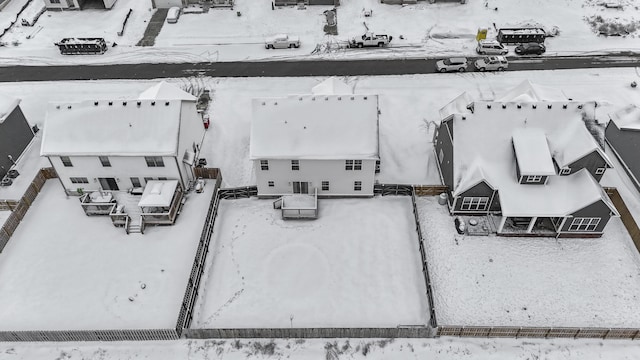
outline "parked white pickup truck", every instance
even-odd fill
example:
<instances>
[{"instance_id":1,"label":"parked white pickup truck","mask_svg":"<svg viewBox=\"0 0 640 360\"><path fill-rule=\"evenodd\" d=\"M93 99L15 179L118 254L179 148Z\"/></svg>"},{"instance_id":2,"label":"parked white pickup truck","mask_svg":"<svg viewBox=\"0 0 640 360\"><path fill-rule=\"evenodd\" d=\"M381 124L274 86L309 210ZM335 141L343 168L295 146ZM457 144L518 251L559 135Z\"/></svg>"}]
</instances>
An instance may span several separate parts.
<instances>
[{"instance_id":1,"label":"parked white pickup truck","mask_svg":"<svg viewBox=\"0 0 640 360\"><path fill-rule=\"evenodd\" d=\"M387 45L392 41L392 36L387 35L375 34L372 32L367 32L360 37L352 38L349 42L349 47L353 48L356 47L360 48L365 47L382 47Z\"/></svg>"},{"instance_id":2,"label":"parked white pickup truck","mask_svg":"<svg viewBox=\"0 0 640 360\"><path fill-rule=\"evenodd\" d=\"M268 49L292 48L296 48L300 47L300 41L299 37L286 34L279 34L265 39L265 48Z\"/></svg>"}]
</instances>

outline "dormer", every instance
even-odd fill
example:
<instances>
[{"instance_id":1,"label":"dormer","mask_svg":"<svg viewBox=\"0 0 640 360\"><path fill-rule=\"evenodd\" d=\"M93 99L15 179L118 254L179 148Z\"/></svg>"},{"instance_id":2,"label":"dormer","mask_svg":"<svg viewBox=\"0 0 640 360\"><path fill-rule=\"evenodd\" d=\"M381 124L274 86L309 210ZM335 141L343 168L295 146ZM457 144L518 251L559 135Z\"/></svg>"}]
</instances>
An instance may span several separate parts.
<instances>
[{"instance_id":1,"label":"dormer","mask_svg":"<svg viewBox=\"0 0 640 360\"><path fill-rule=\"evenodd\" d=\"M516 163L516 174L519 184L542 185L546 184L549 177L556 174L555 169L545 134L541 129L533 128L521 128L513 130L512 141Z\"/></svg>"}]
</instances>

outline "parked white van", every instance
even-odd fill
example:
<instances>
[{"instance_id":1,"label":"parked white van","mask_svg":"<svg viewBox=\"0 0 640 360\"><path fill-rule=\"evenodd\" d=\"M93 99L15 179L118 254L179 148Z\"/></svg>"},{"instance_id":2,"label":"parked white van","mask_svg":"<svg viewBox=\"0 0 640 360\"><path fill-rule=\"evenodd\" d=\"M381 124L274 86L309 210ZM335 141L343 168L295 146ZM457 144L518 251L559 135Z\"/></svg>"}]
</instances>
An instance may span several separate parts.
<instances>
[{"instance_id":1,"label":"parked white van","mask_svg":"<svg viewBox=\"0 0 640 360\"><path fill-rule=\"evenodd\" d=\"M170 7L168 11L166 19L167 23L177 23L180 16L181 11L181 7Z\"/></svg>"}]
</instances>

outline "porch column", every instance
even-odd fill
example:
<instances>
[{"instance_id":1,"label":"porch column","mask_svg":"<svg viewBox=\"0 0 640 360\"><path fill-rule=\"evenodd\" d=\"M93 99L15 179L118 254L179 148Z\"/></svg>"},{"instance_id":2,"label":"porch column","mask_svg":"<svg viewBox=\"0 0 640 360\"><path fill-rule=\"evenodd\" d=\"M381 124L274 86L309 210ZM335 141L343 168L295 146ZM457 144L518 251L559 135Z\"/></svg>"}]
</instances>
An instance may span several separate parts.
<instances>
[{"instance_id":1,"label":"porch column","mask_svg":"<svg viewBox=\"0 0 640 360\"><path fill-rule=\"evenodd\" d=\"M499 227L498 225L497 233L501 233L506 222L507 218L506 216L502 216L500 222Z\"/></svg>"},{"instance_id":2,"label":"porch column","mask_svg":"<svg viewBox=\"0 0 640 360\"><path fill-rule=\"evenodd\" d=\"M537 219L537 217L532 217L532 218L529 224L527 229L527 233L531 233L535 223Z\"/></svg>"}]
</instances>

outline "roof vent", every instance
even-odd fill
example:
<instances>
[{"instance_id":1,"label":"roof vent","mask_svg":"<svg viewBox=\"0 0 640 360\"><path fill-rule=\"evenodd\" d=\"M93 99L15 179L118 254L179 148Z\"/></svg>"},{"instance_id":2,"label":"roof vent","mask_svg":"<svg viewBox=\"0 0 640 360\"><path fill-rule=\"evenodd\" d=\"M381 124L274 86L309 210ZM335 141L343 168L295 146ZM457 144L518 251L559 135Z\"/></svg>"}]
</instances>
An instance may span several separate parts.
<instances>
[{"instance_id":1,"label":"roof vent","mask_svg":"<svg viewBox=\"0 0 640 360\"><path fill-rule=\"evenodd\" d=\"M502 104L502 108L505 109L507 108L507 105L506 104Z\"/></svg>"},{"instance_id":2,"label":"roof vent","mask_svg":"<svg viewBox=\"0 0 640 360\"><path fill-rule=\"evenodd\" d=\"M266 102L262 102L262 105L265 106L266 104Z\"/></svg>"},{"instance_id":3,"label":"roof vent","mask_svg":"<svg viewBox=\"0 0 640 360\"><path fill-rule=\"evenodd\" d=\"M71 109L72 107L72 105L68 105L67 108L67 109Z\"/></svg>"},{"instance_id":4,"label":"roof vent","mask_svg":"<svg viewBox=\"0 0 640 360\"><path fill-rule=\"evenodd\" d=\"M487 106L487 109L491 109L492 105L490 104L485 105Z\"/></svg>"},{"instance_id":5,"label":"roof vent","mask_svg":"<svg viewBox=\"0 0 640 360\"><path fill-rule=\"evenodd\" d=\"M304 99L301 97L299 97L299 101L302 101Z\"/></svg>"},{"instance_id":6,"label":"roof vent","mask_svg":"<svg viewBox=\"0 0 640 360\"><path fill-rule=\"evenodd\" d=\"M366 100L369 98L366 96L364 96L363 99Z\"/></svg>"},{"instance_id":7,"label":"roof vent","mask_svg":"<svg viewBox=\"0 0 640 360\"><path fill-rule=\"evenodd\" d=\"M522 108L522 105L521 104L517 104L517 108L520 109Z\"/></svg>"},{"instance_id":8,"label":"roof vent","mask_svg":"<svg viewBox=\"0 0 640 360\"><path fill-rule=\"evenodd\" d=\"M315 97L310 98L313 100L311 101L315 101L316 100Z\"/></svg>"},{"instance_id":9,"label":"roof vent","mask_svg":"<svg viewBox=\"0 0 640 360\"><path fill-rule=\"evenodd\" d=\"M97 102L96 100L94 103L94 106L98 106L99 104L98 100Z\"/></svg>"},{"instance_id":10,"label":"roof vent","mask_svg":"<svg viewBox=\"0 0 640 360\"><path fill-rule=\"evenodd\" d=\"M329 97L325 97L325 101L328 101L329 99Z\"/></svg>"},{"instance_id":11,"label":"roof vent","mask_svg":"<svg viewBox=\"0 0 640 360\"><path fill-rule=\"evenodd\" d=\"M563 104L562 108L563 106L563 109L567 109L568 105L567 104Z\"/></svg>"},{"instance_id":12,"label":"roof vent","mask_svg":"<svg viewBox=\"0 0 640 360\"><path fill-rule=\"evenodd\" d=\"M274 102L274 105L278 105L278 103L276 102Z\"/></svg>"},{"instance_id":13,"label":"roof vent","mask_svg":"<svg viewBox=\"0 0 640 360\"><path fill-rule=\"evenodd\" d=\"M112 100L111 102L110 100L108 103L109 106L112 106L113 104Z\"/></svg>"},{"instance_id":14,"label":"roof vent","mask_svg":"<svg viewBox=\"0 0 640 360\"><path fill-rule=\"evenodd\" d=\"M61 108L59 104L58 106L57 104L56 109L60 109Z\"/></svg>"},{"instance_id":15,"label":"roof vent","mask_svg":"<svg viewBox=\"0 0 640 360\"><path fill-rule=\"evenodd\" d=\"M583 104L579 104L577 107L578 109L582 109L583 108Z\"/></svg>"},{"instance_id":16,"label":"roof vent","mask_svg":"<svg viewBox=\"0 0 640 360\"><path fill-rule=\"evenodd\" d=\"M153 101L149 104L151 104L151 106L155 106L155 101Z\"/></svg>"},{"instance_id":17,"label":"roof vent","mask_svg":"<svg viewBox=\"0 0 640 360\"><path fill-rule=\"evenodd\" d=\"M466 120L466 116L461 116L461 120Z\"/></svg>"},{"instance_id":18,"label":"roof vent","mask_svg":"<svg viewBox=\"0 0 640 360\"><path fill-rule=\"evenodd\" d=\"M167 100L165 103L165 106L169 106L170 104L169 100L168 102Z\"/></svg>"},{"instance_id":19,"label":"roof vent","mask_svg":"<svg viewBox=\"0 0 640 360\"><path fill-rule=\"evenodd\" d=\"M137 106L140 107L141 105L141 101L137 101Z\"/></svg>"},{"instance_id":20,"label":"roof vent","mask_svg":"<svg viewBox=\"0 0 640 360\"><path fill-rule=\"evenodd\" d=\"M351 100L355 100L355 97L353 96L351 96Z\"/></svg>"},{"instance_id":21,"label":"roof vent","mask_svg":"<svg viewBox=\"0 0 640 360\"><path fill-rule=\"evenodd\" d=\"M551 109L552 107L551 103L550 105L549 103L547 106L548 109Z\"/></svg>"},{"instance_id":22,"label":"roof vent","mask_svg":"<svg viewBox=\"0 0 640 360\"><path fill-rule=\"evenodd\" d=\"M535 109L537 108L537 104L532 104L532 108Z\"/></svg>"},{"instance_id":23,"label":"roof vent","mask_svg":"<svg viewBox=\"0 0 640 360\"><path fill-rule=\"evenodd\" d=\"M336 99L340 100L343 98L339 97Z\"/></svg>"},{"instance_id":24,"label":"roof vent","mask_svg":"<svg viewBox=\"0 0 640 360\"><path fill-rule=\"evenodd\" d=\"M127 102L125 101L123 101L122 105L125 106L127 106Z\"/></svg>"}]
</instances>

